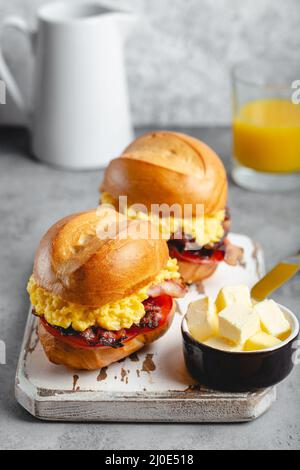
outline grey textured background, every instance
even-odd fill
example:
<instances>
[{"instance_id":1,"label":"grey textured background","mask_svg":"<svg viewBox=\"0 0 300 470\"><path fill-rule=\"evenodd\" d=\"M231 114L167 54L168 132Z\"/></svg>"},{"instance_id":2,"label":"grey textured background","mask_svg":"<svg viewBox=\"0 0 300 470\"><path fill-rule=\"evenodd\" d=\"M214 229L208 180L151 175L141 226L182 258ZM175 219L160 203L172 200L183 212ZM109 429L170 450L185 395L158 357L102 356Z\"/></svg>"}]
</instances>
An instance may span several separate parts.
<instances>
[{"instance_id":1,"label":"grey textured background","mask_svg":"<svg viewBox=\"0 0 300 470\"><path fill-rule=\"evenodd\" d=\"M136 27L126 46L126 61L134 123L138 125L152 124L161 125L181 125L222 124L230 121L230 99L229 70L233 63L249 58L286 57L298 60L300 48L300 0L184 0L107 0L100 3L114 7L127 8L141 15L143 19ZM29 48L21 34L8 32L3 43L4 50L15 72L28 100L30 100L31 71ZM34 12L37 6L44 2L37 0L0 0L0 26L5 15L18 13L34 23ZM18 123L18 114L10 100L6 106L0 106L0 123Z\"/></svg>"}]
</instances>

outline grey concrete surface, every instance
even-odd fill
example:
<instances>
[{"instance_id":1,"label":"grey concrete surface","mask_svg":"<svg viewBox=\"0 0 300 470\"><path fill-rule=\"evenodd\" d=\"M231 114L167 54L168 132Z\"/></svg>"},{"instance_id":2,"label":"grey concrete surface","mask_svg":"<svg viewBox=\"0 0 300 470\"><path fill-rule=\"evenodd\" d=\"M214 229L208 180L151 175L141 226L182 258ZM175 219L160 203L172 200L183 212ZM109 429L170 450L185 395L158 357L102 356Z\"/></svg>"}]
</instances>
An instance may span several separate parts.
<instances>
[{"instance_id":1,"label":"grey concrete surface","mask_svg":"<svg viewBox=\"0 0 300 470\"><path fill-rule=\"evenodd\" d=\"M125 48L125 56L128 75L130 96L134 122L137 125L146 125L153 122L163 125L200 125L230 122L230 85L229 72L233 63L250 58L276 58L284 56L289 59L299 60L300 40L299 28L300 20L300 0L187 0L102 0L98 2L112 7L129 9L140 16L141 20L137 23ZM32 81L32 62L28 43L21 33L8 31L2 41L3 48L10 64L28 101L30 101ZM18 14L29 20L33 25L37 6L54 0L0 0L0 33L3 19L7 15ZM19 118L13 103L9 99L6 107L0 106L0 123L17 122Z\"/></svg>"},{"instance_id":2,"label":"grey concrete surface","mask_svg":"<svg viewBox=\"0 0 300 470\"><path fill-rule=\"evenodd\" d=\"M7 365L0 365L0 449L47 449L51 448L66 449L207 449L300 449L300 365L296 366L292 375L278 387L278 400L271 410L257 421L248 424L222 425L127 424L123 423L99 424L45 423L34 419L16 403L14 396L14 376L28 309L28 300L25 289L27 280L31 272L34 252L40 238L48 227L55 221L66 214L95 206L98 198L97 188L101 179L101 171L78 172L62 171L45 166L28 157L28 137L23 131L12 129L1 130L0 135L0 339L6 342L7 350ZM246 233L263 245L268 268L284 257L300 249L300 219L299 214L300 192L264 194L247 192L231 184L229 197L234 231ZM228 167L230 151L230 132L223 128L208 129L202 128L185 130L211 144L221 156ZM273 296L300 315L300 285L298 276Z\"/></svg>"}]
</instances>

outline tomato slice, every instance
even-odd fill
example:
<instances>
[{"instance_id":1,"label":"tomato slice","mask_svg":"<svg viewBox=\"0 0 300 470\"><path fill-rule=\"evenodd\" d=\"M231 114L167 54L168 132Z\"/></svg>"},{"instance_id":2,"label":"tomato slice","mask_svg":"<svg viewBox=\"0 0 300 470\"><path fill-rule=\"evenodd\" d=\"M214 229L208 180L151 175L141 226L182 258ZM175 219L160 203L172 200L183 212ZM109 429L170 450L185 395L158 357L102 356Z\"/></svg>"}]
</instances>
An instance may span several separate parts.
<instances>
[{"instance_id":1,"label":"tomato slice","mask_svg":"<svg viewBox=\"0 0 300 470\"><path fill-rule=\"evenodd\" d=\"M148 332L156 330L164 326L167 321L169 321L173 305L173 301L172 297L165 294L154 298L148 298L154 305L160 307L160 317L157 328L152 328L147 326L142 328L136 325L132 326L131 328L122 330L124 333L125 339L122 339L122 344L125 343L140 334L144 334ZM102 345L104 344L90 345L84 337L75 335L65 335L61 333L61 329L54 327L47 322L44 317L40 317L40 320L47 331L49 333L53 336L58 338L64 342L72 346L85 349L90 349L101 348L105 349L113 346ZM118 333L114 331L113 333Z\"/></svg>"},{"instance_id":2,"label":"tomato slice","mask_svg":"<svg viewBox=\"0 0 300 470\"><path fill-rule=\"evenodd\" d=\"M205 265L219 262L224 260L225 255L224 251L220 250L215 250L212 256L208 257L197 253L192 251L184 251L180 252L174 245L169 247L170 256L179 260L196 264L200 264Z\"/></svg>"}]
</instances>

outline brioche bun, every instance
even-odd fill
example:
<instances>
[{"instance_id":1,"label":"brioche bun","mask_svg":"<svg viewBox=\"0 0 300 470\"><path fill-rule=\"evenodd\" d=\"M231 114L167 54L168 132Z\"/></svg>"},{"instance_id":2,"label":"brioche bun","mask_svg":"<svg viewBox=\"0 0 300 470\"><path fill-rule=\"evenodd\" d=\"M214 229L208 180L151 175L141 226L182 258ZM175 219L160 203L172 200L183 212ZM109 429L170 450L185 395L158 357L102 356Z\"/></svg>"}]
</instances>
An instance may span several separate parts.
<instances>
[{"instance_id":1,"label":"brioche bun","mask_svg":"<svg viewBox=\"0 0 300 470\"><path fill-rule=\"evenodd\" d=\"M224 167L220 159L212 149L201 141L186 135L174 132L159 131L146 134L138 138L126 148L121 156L111 161L105 173L100 190L107 192L116 200L123 195L127 196L129 206L139 203L145 205L149 211L152 204L177 204L181 206L191 203L193 215L197 215L196 204L203 204L205 214L212 214L225 208L227 197L227 179Z\"/></svg>"},{"instance_id":2,"label":"brioche bun","mask_svg":"<svg viewBox=\"0 0 300 470\"><path fill-rule=\"evenodd\" d=\"M41 287L67 301L77 304L97 307L120 300L152 282L166 265L169 257L167 243L160 238L154 239L149 238L151 224L141 221L131 221L107 207L101 207L96 210L92 210L65 217L50 228L41 241L36 254L33 274L35 282ZM171 301L171 310L163 324L148 332L143 332L125 342L123 346L116 349L107 346L86 348L73 345L64 340L64 336L56 336L47 331L41 319L39 319L38 334L45 352L51 362L77 369L93 370L104 367L129 355L163 335L170 325L174 314L174 302ZM103 238L104 231L110 233L109 237ZM112 239L113 229L116 233ZM112 225L117 221L117 225Z\"/></svg>"},{"instance_id":3,"label":"brioche bun","mask_svg":"<svg viewBox=\"0 0 300 470\"><path fill-rule=\"evenodd\" d=\"M139 350L145 345L154 341L161 337L169 328L173 319L175 308L175 304L173 300L173 305L171 313L169 314L168 319L161 327L158 327L149 332L140 334L132 339L124 343L122 348L115 349L111 347L97 347L89 349L75 347L65 342L61 339L52 335L46 330L41 321L39 321L38 330L39 337L44 350L49 360L53 363L59 365L64 365L73 369L86 370L93 370L105 367L112 363L120 360Z\"/></svg>"},{"instance_id":4,"label":"brioche bun","mask_svg":"<svg viewBox=\"0 0 300 470\"><path fill-rule=\"evenodd\" d=\"M160 238L152 239L148 236L151 226L149 222L141 221L132 221L110 209L101 207L96 210L91 210L66 217L55 224L50 228L41 241L35 257L33 274L36 282L39 286L69 302L92 307L100 307L104 305L121 299L132 294L153 281L160 271L166 266L168 259L168 248L166 242ZM119 217L115 237L103 239L97 235L102 235L104 229L112 230L116 215ZM127 229L126 239L123 235Z\"/></svg>"}]
</instances>

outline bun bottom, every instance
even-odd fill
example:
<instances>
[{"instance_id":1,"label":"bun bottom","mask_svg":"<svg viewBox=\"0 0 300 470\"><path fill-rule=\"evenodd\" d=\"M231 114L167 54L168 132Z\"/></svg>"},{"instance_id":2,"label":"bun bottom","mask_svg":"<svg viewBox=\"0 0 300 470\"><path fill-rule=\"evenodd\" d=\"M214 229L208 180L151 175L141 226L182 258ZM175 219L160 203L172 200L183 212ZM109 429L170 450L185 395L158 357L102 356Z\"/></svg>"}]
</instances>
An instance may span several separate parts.
<instances>
[{"instance_id":1,"label":"bun bottom","mask_svg":"<svg viewBox=\"0 0 300 470\"><path fill-rule=\"evenodd\" d=\"M46 330L41 321L39 321L38 328L38 336L45 352L49 360L53 363L59 365L64 365L69 368L81 370L95 370L105 367L126 357L139 350L145 345L154 341L161 337L169 328L172 322L175 310L175 304L173 300L173 305L167 321L161 326L149 332L140 334L131 340L127 341L122 348L115 349L113 348L95 348L87 349L75 347L52 335Z\"/></svg>"},{"instance_id":2,"label":"bun bottom","mask_svg":"<svg viewBox=\"0 0 300 470\"><path fill-rule=\"evenodd\" d=\"M180 273L184 281L188 284L190 284L201 281L211 276L216 270L218 266L219 262L212 261L208 263L202 264L197 264L195 263L182 261L177 259L178 264Z\"/></svg>"}]
</instances>

